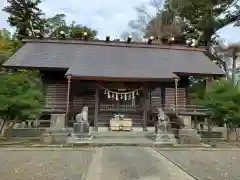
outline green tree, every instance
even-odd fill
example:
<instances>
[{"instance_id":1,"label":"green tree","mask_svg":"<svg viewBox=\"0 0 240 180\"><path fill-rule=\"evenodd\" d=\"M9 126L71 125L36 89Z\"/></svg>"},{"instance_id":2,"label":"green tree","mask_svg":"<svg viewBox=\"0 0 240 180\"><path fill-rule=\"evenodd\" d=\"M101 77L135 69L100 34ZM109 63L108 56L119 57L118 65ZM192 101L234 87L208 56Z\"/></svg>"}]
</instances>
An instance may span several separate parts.
<instances>
[{"instance_id":1,"label":"green tree","mask_svg":"<svg viewBox=\"0 0 240 180\"><path fill-rule=\"evenodd\" d=\"M71 30L70 37L75 38L81 38L83 35L85 31L88 35L89 40L90 39L94 39L97 35L98 32L97 31L86 26L84 26L77 24L79 25L74 25L74 23L70 26Z\"/></svg>"},{"instance_id":2,"label":"green tree","mask_svg":"<svg viewBox=\"0 0 240 180\"><path fill-rule=\"evenodd\" d=\"M7 29L4 29L0 30L0 65L10 57L21 45L20 41L16 38L14 37L16 36L11 36L11 34Z\"/></svg>"},{"instance_id":3,"label":"green tree","mask_svg":"<svg viewBox=\"0 0 240 180\"><path fill-rule=\"evenodd\" d=\"M235 10L229 10L225 13L225 17L221 20L219 21L223 24L221 25L224 26L233 22L236 22L236 26L239 26L240 25L239 21L240 23L239 19L240 15L240 6L236 4L234 4Z\"/></svg>"},{"instance_id":4,"label":"green tree","mask_svg":"<svg viewBox=\"0 0 240 180\"><path fill-rule=\"evenodd\" d=\"M0 89L0 116L5 122L12 123L11 129L15 123L23 121L30 119L37 119L41 114L41 109L43 108L44 102L43 86L38 71L22 70L6 72L2 71L0 75L0 80L1 84ZM4 123L1 128L2 131Z\"/></svg>"},{"instance_id":5,"label":"green tree","mask_svg":"<svg viewBox=\"0 0 240 180\"><path fill-rule=\"evenodd\" d=\"M3 30L0 30L0 64L2 64L6 59L7 61L7 57L8 59L12 53L12 44L10 32L5 29L1 29Z\"/></svg>"},{"instance_id":6,"label":"green tree","mask_svg":"<svg viewBox=\"0 0 240 180\"><path fill-rule=\"evenodd\" d=\"M66 16L65 14L58 14L50 18L46 19L46 33L47 33L49 37L58 37L60 31L64 31L66 35L70 37L71 38L80 38L83 36L84 32L86 32L88 33L88 37L91 39L95 38L97 34L97 31L90 28L86 26L78 25L76 25L74 21L69 25L67 24L65 20Z\"/></svg>"},{"instance_id":7,"label":"green tree","mask_svg":"<svg viewBox=\"0 0 240 180\"><path fill-rule=\"evenodd\" d=\"M68 26L65 20L66 16L65 14L56 14L56 15L50 18L46 19L46 26L45 33L50 37L57 37L60 31L63 31L67 34L69 34L71 29L70 26Z\"/></svg>"},{"instance_id":8,"label":"green tree","mask_svg":"<svg viewBox=\"0 0 240 180\"><path fill-rule=\"evenodd\" d=\"M16 32L18 36L29 36L30 34L34 34L33 30L37 30L44 31L45 22L44 18L40 17L43 15L42 10L38 8L38 6L41 2L41 0L7 0L8 4L8 5L3 8L3 11L7 12L9 14L8 21L11 26L16 28Z\"/></svg>"},{"instance_id":9,"label":"green tree","mask_svg":"<svg viewBox=\"0 0 240 180\"><path fill-rule=\"evenodd\" d=\"M240 123L240 89L239 85L235 86L233 86L232 82L228 80L224 79L221 79L216 81L207 89L205 93L201 92L201 93L196 94L197 101L202 105L209 110L208 114L212 121L216 124L226 124L227 128L228 136L232 129L237 127Z\"/></svg>"},{"instance_id":10,"label":"green tree","mask_svg":"<svg viewBox=\"0 0 240 180\"><path fill-rule=\"evenodd\" d=\"M233 0L224 0L218 1L200 0L202 1L196 0L169 0L166 2L171 2L171 9L175 11L179 17L180 17L191 24L194 28L201 32L203 32L203 34L201 38L201 42L205 45L207 45L210 40L211 37L215 31L223 26L225 26L216 18L218 17L223 13L227 11L227 10L233 2Z\"/></svg>"}]
</instances>

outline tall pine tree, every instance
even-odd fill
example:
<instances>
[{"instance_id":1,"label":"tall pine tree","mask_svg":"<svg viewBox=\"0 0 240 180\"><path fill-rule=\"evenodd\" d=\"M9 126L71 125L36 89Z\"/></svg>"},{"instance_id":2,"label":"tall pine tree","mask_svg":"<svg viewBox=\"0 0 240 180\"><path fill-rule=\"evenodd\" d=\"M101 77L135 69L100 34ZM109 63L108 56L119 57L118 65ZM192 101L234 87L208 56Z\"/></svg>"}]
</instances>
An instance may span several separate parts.
<instances>
[{"instance_id":1,"label":"tall pine tree","mask_svg":"<svg viewBox=\"0 0 240 180\"><path fill-rule=\"evenodd\" d=\"M41 0L7 0L8 4L7 6L3 8L3 11L9 13L8 21L9 23L12 27L16 27L16 32L18 36L28 36L33 33L33 30L38 30L43 31L45 22L44 18L40 18L43 14L41 9L37 7L41 2Z\"/></svg>"}]
</instances>

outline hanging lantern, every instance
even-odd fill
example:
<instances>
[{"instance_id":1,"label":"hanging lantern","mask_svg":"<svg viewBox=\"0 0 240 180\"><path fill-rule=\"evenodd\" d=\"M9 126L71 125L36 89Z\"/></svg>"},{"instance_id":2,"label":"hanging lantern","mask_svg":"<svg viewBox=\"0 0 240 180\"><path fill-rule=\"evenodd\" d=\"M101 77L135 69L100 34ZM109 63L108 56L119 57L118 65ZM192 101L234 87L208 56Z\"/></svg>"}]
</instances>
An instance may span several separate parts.
<instances>
[{"instance_id":1,"label":"hanging lantern","mask_svg":"<svg viewBox=\"0 0 240 180\"><path fill-rule=\"evenodd\" d=\"M117 93L116 95L116 99L118 102L119 98L119 95Z\"/></svg>"},{"instance_id":2,"label":"hanging lantern","mask_svg":"<svg viewBox=\"0 0 240 180\"><path fill-rule=\"evenodd\" d=\"M104 94L107 94L107 91L105 89Z\"/></svg>"},{"instance_id":3,"label":"hanging lantern","mask_svg":"<svg viewBox=\"0 0 240 180\"><path fill-rule=\"evenodd\" d=\"M114 95L113 92L111 97L114 99L115 95L115 93Z\"/></svg>"},{"instance_id":4,"label":"hanging lantern","mask_svg":"<svg viewBox=\"0 0 240 180\"><path fill-rule=\"evenodd\" d=\"M108 100L109 98L110 100L111 96L110 92L107 92L108 96Z\"/></svg>"}]
</instances>

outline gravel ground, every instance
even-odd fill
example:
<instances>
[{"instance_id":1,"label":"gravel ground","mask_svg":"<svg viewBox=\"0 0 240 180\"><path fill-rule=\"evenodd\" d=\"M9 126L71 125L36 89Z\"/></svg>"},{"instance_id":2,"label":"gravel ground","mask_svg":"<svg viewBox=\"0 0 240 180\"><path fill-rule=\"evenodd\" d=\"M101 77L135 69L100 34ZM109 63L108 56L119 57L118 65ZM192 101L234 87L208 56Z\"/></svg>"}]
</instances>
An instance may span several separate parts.
<instances>
[{"instance_id":1,"label":"gravel ground","mask_svg":"<svg viewBox=\"0 0 240 180\"><path fill-rule=\"evenodd\" d=\"M202 180L240 180L240 151L160 151L161 153L173 161L177 163L182 167L186 169L192 174L198 177Z\"/></svg>"},{"instance_id":2,"label":"gravel ground","mask_svg":"<svg viewBox=\"0 0 240 180\"><path fill-rule=\"evenodd\" d=\"M82 175L86 172L89 165L92 159L92 154L95 152L90 150L78 151L18 151L10 151L0 150L0 179L3 180L81 180Z\"/></svg>"}]
</instances>

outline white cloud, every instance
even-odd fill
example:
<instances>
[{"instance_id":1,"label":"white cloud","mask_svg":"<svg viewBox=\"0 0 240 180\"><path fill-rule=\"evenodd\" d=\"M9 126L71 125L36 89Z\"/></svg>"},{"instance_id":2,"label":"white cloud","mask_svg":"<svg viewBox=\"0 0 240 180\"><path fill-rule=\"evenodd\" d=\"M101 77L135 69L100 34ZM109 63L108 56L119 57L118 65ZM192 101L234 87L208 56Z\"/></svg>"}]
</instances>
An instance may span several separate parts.
<instances>
[{"instance_id":1,"label":"white cloud","mask_svg":"<svg viewBox=\"0 0 240 180\"><path fill-rule=\"evenodd\" d=\"M69 0L65 1L61 0L44 0L40 7L41 7L47 16L52 16L58 13L62 13L66 14L67 18L67 22L70 23L74 20L78 24L86 25L99 31L99 37L104 38L106 34L110 35L114 37L118 36L127 28L127 24L130 20L135 19L136 15L134 8L138 5L144 2L148 2L148 0L88 0ZM7 21L7 13L0 11L0 28L8 27ZM4 0L4 4L0 4L0 10L6 5L6 0Z\"/></svg>"},{"instance_id":2,"label":"white cloud","mask_svg":"<svg viewBox=\"0 0 240 180\"><path fill-rule=\"evenodd\" d=\"M43 0L41 7L47 16L52 16L58 13L62 13L66 14L67 18L67 22L70 23L74 20L79 24L86 25L97 30L98 30L99 34L98 34L100 38L104 38L106 35L110 35L113 37L118 37L127 27L128 21L136 18L136 12L133 8L144 3L148 3L150 0L66 0L68 1L60 0ZM0 28L8 28L7 19L7 13L0 11ZM226 28L226 30L223 28L221 31L225 34L231 34L231 28ZM0 4L0 10L6 5L6 0L2 0L5 2ZM155 11L151 9L152 12Z\"/></svg>"},{"instance_id":3,"label":"white cloud","mask_svg":"<svg viewBox=\"0 0 240 180\"><path fill-rule=\"evenodd\" d=\"M215 33L219 35L221 40L228 44L235 44L239 43L240 45L240 36L239 38L240 30L240 26L234 26L235 23L230 23L232 24L229 24L222 28L217 31L217 32Z\"/></svg>"}]
</instances>

